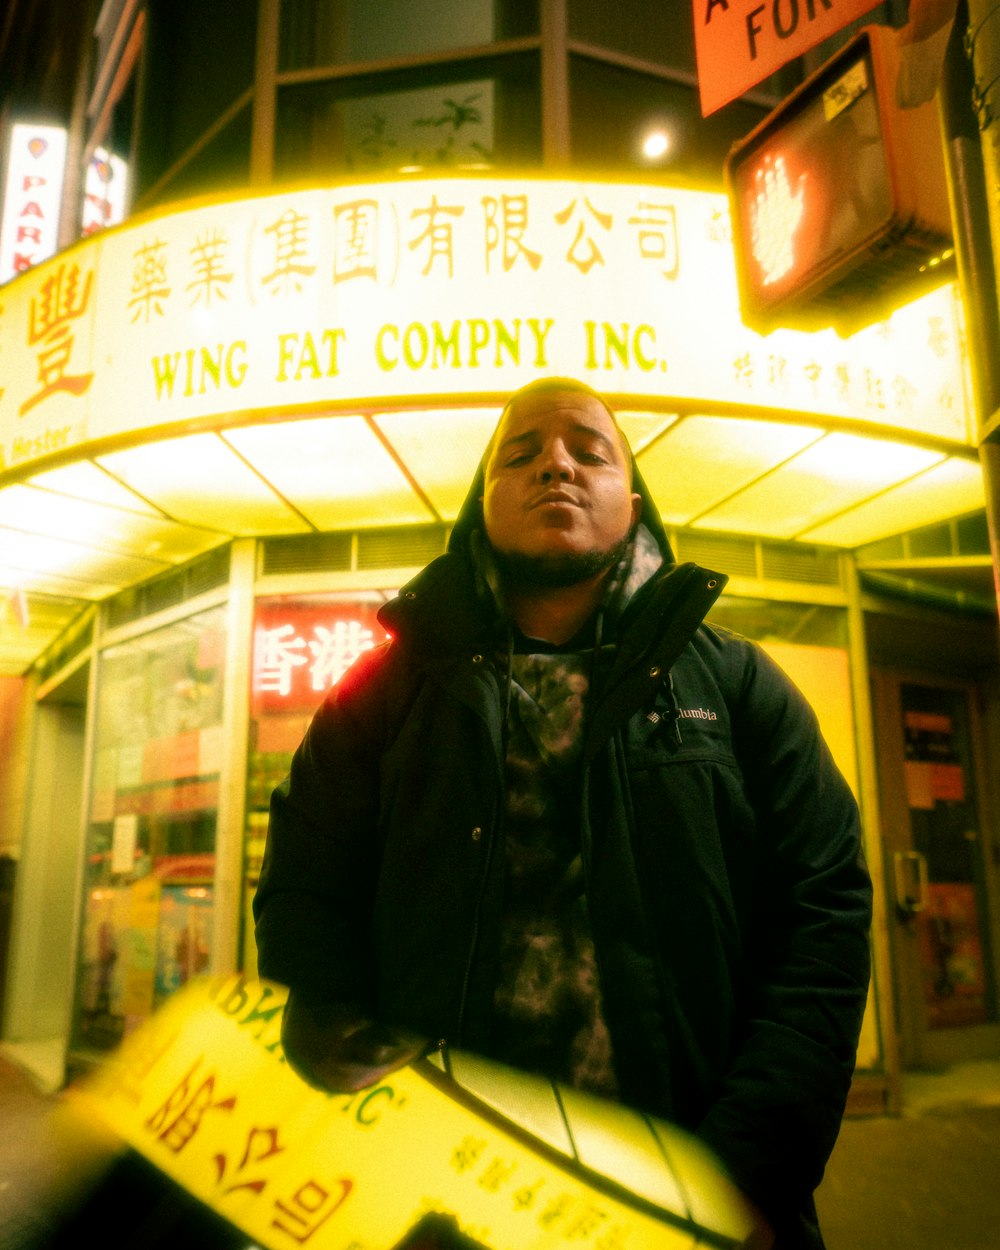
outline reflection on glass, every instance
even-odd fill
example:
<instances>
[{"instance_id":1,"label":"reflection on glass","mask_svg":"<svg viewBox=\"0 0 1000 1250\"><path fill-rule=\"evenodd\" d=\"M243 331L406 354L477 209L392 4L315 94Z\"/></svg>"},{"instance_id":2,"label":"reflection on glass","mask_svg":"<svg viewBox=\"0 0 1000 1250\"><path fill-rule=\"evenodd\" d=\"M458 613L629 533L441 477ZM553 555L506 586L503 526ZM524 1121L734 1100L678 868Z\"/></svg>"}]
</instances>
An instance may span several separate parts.
<instances>
[{"instance_id":1,"label":"reflection on glass","mask_svg":"<svg viewBox=\"0 0 1000 1250\"><path fill-rule=\"evenodd\" d=\"M612 6L604 0L568 0L569 33L571 38L616 51L693 75L696 70L692 6L684 4L651 4L646 0L619 0Z\"/></svg>"},{"instance_id":2,"label":"reflection on glass","mask_svg":"<svg viewBox=\"0 0 1000 1250\"><path fill-rule=\"evenodd\" d=\"M387 74L365 79L364 91L352 80L286 86L279 90L275 167L278 178L299 178L336 169L364 174L390 170L486 168L495 164L537 163L540 158L539 93L536 58L518 56L477 64L476 72L449 66L418 74Z\"/></svg>"},{"instance_id":3,"label":"reflection on glass","mask_svg":"<svg viewBox=\"0 0 1000 1250\"><path fill-rule=\"evenodd\" d=\"M848 624L846 611L840 608L792 602L787 603L723 596L709 614L709 624L722 625L757 642L785 673L813 708L824 738L838 766L856 796L859 791L858 748L854 719L850 657L847 645Z\"/></svg>"},{"instance_id":4,"label":"reflection on glass","mask_svg":"<svg viewBox=\"0 0 1000 1250\"><path fill-rule=\"evenodd\" d=\"M777 642L843 648L847 647L847 617L843 609L821 605L774 601L723 595L710 611L709 622L721 625L760 643Z\"/></svg>"},{"instance_id":5,"label":"reflection on glass","mask_svg":"<svg viewBox=\"0 0 1000 1250\"><path fill-rule=\"evenodd\" d=\"M109 1049L146 1017L170 992L209 966L219 775L223 750L222 727L226 611L221 606L107 650L101 659L85 878L84 911L72 1045L85 1050Z\"/></svg>"},{"instance_id":6,"label":"reflection on glass","mask_svg":"<svg viewBox=\"0 0 1000 1250\"><path fill-rule=\"evenodd\" d=\"M692 81L677 82L578 56L570 56L570 100L572 157L575 165L601 170L645 169L649 163L642 150L643 140L652 128L661 128L671 133L671 148L658 167L688 177L707 187L721 187L724 158L733 142L751 130L764 116L765 110L738 100L707 118L702 117L697 87Z\"/></svg>"},{"instance_id":7,"label":"reflection on glass","mask_svg":"<svg viewBox=\"0 0 1000 1250\"><path fill-rule=\"evenodd\" d=\"M916 941L921 967L926 1026L932 1030L986 1023L996 1015L989 988L992 984L988 935L982 918L986 913L985 879L976 792L975 761L967 696L963 690L903 683L901 692L906 788L913 848L925 860L927 872L926 905L916 916Z\"/></svg>"},{"instance_id":8,"label":"reflection on glass","mask_svg":"<svg viewBox=\"0 0 1000 1250\"><path fill-rule=\"evenodd\" d=\"M286 775L293 755L323 697L361 654L385 641L388 636L375 615L392 592L356 592L348 595L284 596L258 600L255 612L251 688L251 707L245 851L244 942L244 972L255 976L256 961L250 905L257 885L266 837L270 794Z\"/></svg>"},{"instance_id":9,"label":"reflection on glass","mask_svg":"<svg viewBox=\"0 0 1000 1250\"><path fill-rule=\"evenodd\" d=\"M280 66L282 70L390 59L482 45L538 32L538 0L464 0L460 5L451 0L379 0L377 6L363 0L281 0Z\"/></svg>"}]
</instances>

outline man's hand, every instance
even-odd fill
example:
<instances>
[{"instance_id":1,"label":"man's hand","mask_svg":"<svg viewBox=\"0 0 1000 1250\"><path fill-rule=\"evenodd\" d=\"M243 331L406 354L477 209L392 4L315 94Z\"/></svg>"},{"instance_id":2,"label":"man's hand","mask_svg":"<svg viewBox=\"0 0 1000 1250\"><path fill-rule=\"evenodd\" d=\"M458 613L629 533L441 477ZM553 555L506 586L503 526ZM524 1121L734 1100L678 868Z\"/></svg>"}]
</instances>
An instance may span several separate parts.
<instances>
[{"instance_id":1,"label":"man's hand","mask_svg":"<svg viewBox=\"0 0 1000 1250\"><path fill-rule=\"evenodd\" d=\"M761 1217L750 1236L743 1246L743 1250L772 1250L774 1243L774 1234L769 1224Z\"/></svg>"},{"instance_id":2,"label":"man's hand","mask_svg":"<svg viewBox=\"0 0 1000 1250\"><path fill-rule=\"evenodd\" d=\"M427 1039L415 1037L375 1021L359 1007L352 1005L332 1005L308 1003L291 991L285 1007L282 1028L282 1043L286 1059L295 1072L311 1086L329 1092L354 1092L375 1084L389 1073L412 1062L427 1049Z\"/></svg>"}]
</instances>

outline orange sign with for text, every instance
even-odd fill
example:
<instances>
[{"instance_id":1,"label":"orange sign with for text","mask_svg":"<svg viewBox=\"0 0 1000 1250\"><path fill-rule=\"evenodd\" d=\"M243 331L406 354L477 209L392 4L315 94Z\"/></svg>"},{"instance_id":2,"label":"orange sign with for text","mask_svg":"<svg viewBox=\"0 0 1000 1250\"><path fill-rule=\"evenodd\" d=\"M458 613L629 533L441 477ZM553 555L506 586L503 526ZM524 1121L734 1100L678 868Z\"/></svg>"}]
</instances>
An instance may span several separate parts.
<instances>
[{"instance_id":1,"label":"orange sign with for text","mask_svg":"<svg viewBox=\"0 0 1000 1250\"><path fill-rule=\"evenodd\" d=\"M789 61L802 55L875 7L876 0L694 0L694 24L701 113L706 117L769 77Z\"/></svg>"}]
</instances>

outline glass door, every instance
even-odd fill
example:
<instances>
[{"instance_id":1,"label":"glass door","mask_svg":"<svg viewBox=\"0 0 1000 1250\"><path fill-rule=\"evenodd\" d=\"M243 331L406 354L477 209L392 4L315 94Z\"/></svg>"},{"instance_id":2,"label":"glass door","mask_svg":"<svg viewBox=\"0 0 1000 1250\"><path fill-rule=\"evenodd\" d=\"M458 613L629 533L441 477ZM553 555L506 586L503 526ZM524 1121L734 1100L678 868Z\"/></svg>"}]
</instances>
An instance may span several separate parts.
<instances>
[{"instance_id":1,"label":"glass door","mask_svg":"<svg viewBox=\"0 0 1000 1250\"><path fill-rule=\"evenodd\" d=\"M215 607L104 650L100 658L92 785L87 835L82 926L70 1049L79 1057L112 1049L177 987L210 967L218 801L223 750L223 711L226 608Z\"/></svg>"},{"instance_id":2,"label":"glass door","mask_svg":"<svg viewBox=\"0 0 1000 1250\"><path fill-rule=\"evenodd\" d=\"M983 754L973 686L880 673L874 679L883 827L893 917L893 950L900 1015L900 1031L904 1066L919 1066L955 1062L994 1052L1000 1039L996 1010L996 988L990 940L991 893L984 844L988 842L981 773Z\"/></svg>"}]
</instances>

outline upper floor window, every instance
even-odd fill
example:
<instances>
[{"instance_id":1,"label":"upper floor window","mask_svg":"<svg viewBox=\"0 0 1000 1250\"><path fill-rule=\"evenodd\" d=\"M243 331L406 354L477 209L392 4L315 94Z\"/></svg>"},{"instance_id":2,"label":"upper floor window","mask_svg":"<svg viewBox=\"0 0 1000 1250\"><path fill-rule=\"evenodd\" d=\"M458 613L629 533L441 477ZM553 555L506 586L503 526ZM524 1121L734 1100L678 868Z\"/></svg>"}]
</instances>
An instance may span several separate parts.
<instances>
[{"instance_id":1,"label":"upper floor window","mask_svg":"<svg viewBox=\"0 0 1000 1250\"><path fill-rule=\"evenodd\" d=\"M400 0L313 0L281 0L279 66L280 71L405 58L461 48L478 47L509 39L538 34L538 0Z\"/></svg>"},{"instance_id":2,"label":"upper floor window","mask_svg":"<svg viewBox=\"0 0 1000 1250\"><path fill-rule=\"evenodd\" d=\"M435 67L283 86L279 89L275 150L275 176L284 180L342 172L357 174L396 171L477 169L538 164L541 158L539 76L537 55L527 53L443 64Z\"/></svg>"}]
</instances>

